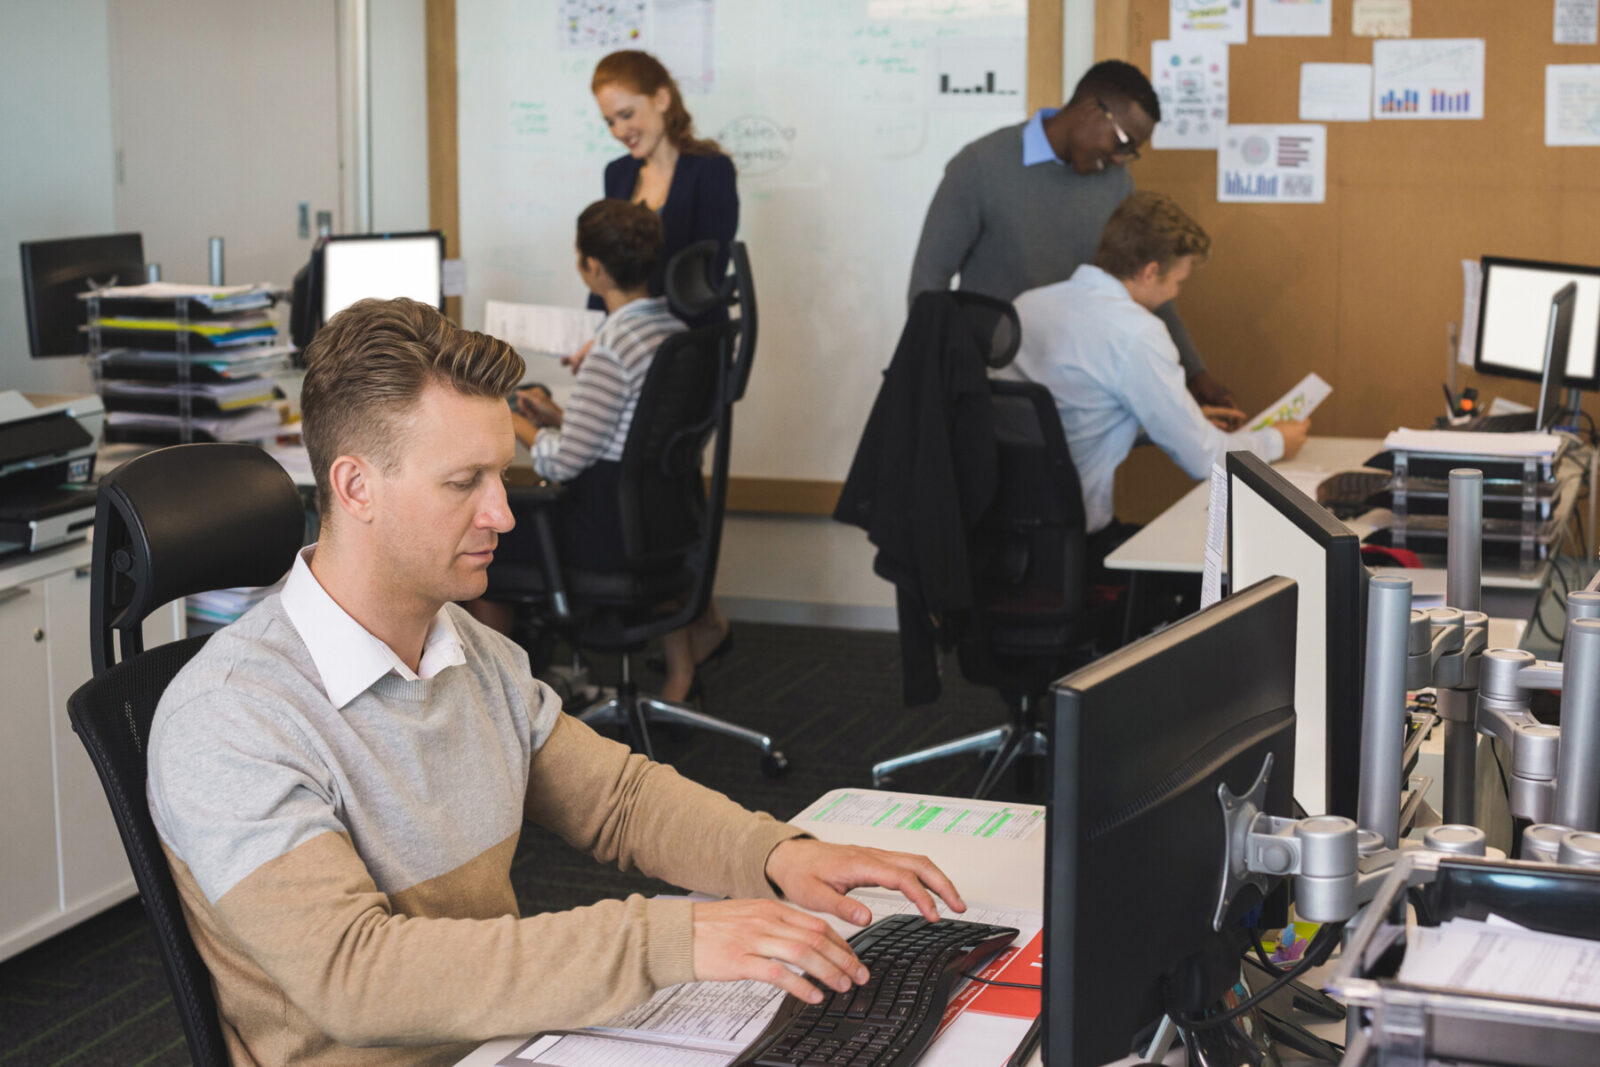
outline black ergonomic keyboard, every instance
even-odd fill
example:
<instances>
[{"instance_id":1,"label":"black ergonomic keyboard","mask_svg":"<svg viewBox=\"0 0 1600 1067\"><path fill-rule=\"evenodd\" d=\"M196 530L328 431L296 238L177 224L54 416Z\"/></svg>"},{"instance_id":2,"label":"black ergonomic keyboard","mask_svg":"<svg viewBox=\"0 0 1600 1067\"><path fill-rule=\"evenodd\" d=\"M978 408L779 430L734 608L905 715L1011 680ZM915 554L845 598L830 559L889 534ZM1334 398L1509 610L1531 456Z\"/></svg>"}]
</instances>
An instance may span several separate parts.
<instances>
[{"instance_id":1,"label":"black ergonomic keyboard","mask_svg":"<svg viewBox=\"0 0 1600 1067\"><path fill-rule=\"evenodd\" d=\"M763 1034L747 1049L733 1067L793 1067L797 1065L829 1065L833 1067L884 1067L914 1063L933 1039L960 976L1010 944L1019 933L1018 929L956 920L930 923L918 915L895 915L879 921L852 937L849 944L869 972L869 982L845 992L824 990L831 998L813 1006L789 995Z\"/></svg>"}]
</instances>

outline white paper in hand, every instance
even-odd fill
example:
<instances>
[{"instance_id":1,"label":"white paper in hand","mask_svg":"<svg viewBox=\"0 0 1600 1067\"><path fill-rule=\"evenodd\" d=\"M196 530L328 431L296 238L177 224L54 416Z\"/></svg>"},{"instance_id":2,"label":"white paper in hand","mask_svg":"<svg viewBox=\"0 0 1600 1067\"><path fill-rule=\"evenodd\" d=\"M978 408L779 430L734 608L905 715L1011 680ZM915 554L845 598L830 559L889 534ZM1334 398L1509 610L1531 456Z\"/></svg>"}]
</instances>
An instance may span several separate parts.
<instances>
[{"instance_id":1,"label":"white paper in hand","mask_svg":"<svg viewBox=\"0 0 1600 1067\"><path fill-rule=\"evenodd\" d=\"M566 307L487 301L486 306L484 332L505 341L521 351L537 353L554 358L571 355L592 339L604 317L602 312Z\"/></svg>"},{"instance_id":2,"label":"white paper in hand","mask_svg":"<svg viewBox=\"0 0 1600 1067\"><path fill-rule=\"evenodd\" d=\"M1311 414L1332 392L1332 387L1313 371L1277 401L1265 409L1246 424L1250 430L1260 430L1280 422L1292 422L1307 419Z\"/></svg>"}]
</instances>

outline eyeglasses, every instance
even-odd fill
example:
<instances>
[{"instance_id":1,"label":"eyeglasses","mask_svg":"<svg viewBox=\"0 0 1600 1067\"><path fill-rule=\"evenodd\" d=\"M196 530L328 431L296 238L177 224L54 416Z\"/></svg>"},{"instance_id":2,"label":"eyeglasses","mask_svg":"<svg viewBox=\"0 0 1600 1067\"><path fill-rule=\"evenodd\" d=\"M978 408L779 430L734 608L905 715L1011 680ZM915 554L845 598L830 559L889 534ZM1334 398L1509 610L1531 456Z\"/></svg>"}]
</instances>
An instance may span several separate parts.
<instances>
[{"instance_id":1,"label":"eyeglasses","mask_svg":"<svg viewBox=\"0 0 1600 1067\"><path fill-rule=\"evenodd\" d=\"M1138 148L1133 140L1120 125L1107 105L1100 98L1094 97L1095 101L1102 113L1111 125L1117 141L1110 154L1114 160L1129 162L1140 158Z\"/></svg>"}]
</instances>

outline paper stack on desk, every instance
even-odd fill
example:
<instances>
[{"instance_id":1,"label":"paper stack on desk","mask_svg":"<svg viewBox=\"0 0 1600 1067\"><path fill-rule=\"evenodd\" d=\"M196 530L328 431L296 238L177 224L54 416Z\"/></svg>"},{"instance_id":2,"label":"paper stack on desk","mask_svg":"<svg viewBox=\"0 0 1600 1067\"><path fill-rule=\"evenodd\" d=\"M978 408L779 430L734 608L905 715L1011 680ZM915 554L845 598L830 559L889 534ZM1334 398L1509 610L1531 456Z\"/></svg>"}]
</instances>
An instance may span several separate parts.
<instances>
[{"instance_id":1,"label":"paper stack on desk","mask_svg":"<svg viewBox=\"0 0 1600 1067\"><path fill-rule=\"evenodd\" d=\"M1537 433L1512 433L1402 429L1390 432L1384 440L1385 450L1404 450L1409 452L1507 457L1547 456L1556 453L1563 440L1555 434Z\"/></svg>"},{"instance_id":2,"label":"paper stack on desk","mask_svg":"<svg viewBox=\"0 0 1600 1067\"><path fill-rule=\"evenodd\" d=\"M1417 927L1411 937L1398 977L1403 982L1458 991L1551 1001L1600 1008L1600 942L1534 931L1493 917L1487 922L1456 918L1434 927Z\"/></svg>"}]
</instances>

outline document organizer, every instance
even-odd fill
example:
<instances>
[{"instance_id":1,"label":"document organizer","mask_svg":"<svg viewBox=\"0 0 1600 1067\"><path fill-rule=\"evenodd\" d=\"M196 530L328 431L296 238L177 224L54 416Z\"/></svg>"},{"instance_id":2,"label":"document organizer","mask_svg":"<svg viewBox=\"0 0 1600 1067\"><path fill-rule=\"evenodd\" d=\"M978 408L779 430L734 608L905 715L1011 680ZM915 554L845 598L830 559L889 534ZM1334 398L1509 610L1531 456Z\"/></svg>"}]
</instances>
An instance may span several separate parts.
<instances>
[{"instance_id":1,"label":"document organizer","mask_svg":"<svg viewBox=\"0 0 1600 1067\"><path fill-rule=\"evenodd\" d=\"M1600 1062L1600 1009L1556 1002L1405 983L1396 977L1407 947L1406 903L1415 904L1417 926L1433 926L1453 918L1485 920L1492 914L1538 931L1600 941L1600 869L1444 856L1422 851L1397 863L1353 934L1326 988L1360 1016L1361 1033L1350 1042L1344 1063L1411 1067L1458 1062L1573 1067L1589 1067Z\"/></svg>"}]
</instances>

